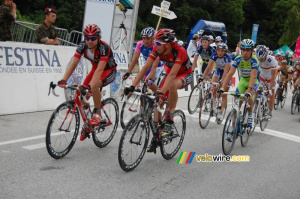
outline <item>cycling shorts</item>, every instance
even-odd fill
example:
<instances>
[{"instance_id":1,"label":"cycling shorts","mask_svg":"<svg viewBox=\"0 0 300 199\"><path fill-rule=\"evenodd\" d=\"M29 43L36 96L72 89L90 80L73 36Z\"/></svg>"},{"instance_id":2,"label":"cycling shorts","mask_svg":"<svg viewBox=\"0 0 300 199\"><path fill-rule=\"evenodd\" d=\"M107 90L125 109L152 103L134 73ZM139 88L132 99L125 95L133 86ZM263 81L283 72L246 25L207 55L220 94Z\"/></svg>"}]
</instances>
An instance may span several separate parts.
<instances>
[{"instance_id":1,"label":"cycling shorts","mask_svg":"<svg viewBox=\"0 0 300 199\"><path fill-rule=\"evenodd\" d=\"M108 69L103 71L103 72L100 78L100 81L102 81L102 87L104 87L110 84L116 77L116 68L117 70L116 66L115 68ZM91 81L94 74L95 70L92 69L90 73L88 74L83 83L83 85L87 86L88 84L89 86L90 81Z\"/></svg>"},{"instance_id":2,"label":"cycling shorts","mask_svg":"<svg viewBox=\"0 0 300 199\"><path fill-rule=\"evenodd\" d=\"M249 86L250 78L251 77L247 78L243 78L243 76L240 80L240 81L236 89L236 93L243 94L245 93ZM258 80L256 79L255 83L253 88L255 92L257 91L259 84Z\"/></svg>"},{"instance_id":3,"label":"cycling shorts","mask_svg":"<svg viewBox=\"0 0 300 199\"><path fill-rule=\"evenodd\" d=\"M260 79L259 83L259 87L263 87L264 83L267 82L267 86L270 87L270 85L271 79L264 78L264 77L260 75L259 78ZM276 83L275 81L272 89L275 89Z\"/></svg>"}]
</instances>

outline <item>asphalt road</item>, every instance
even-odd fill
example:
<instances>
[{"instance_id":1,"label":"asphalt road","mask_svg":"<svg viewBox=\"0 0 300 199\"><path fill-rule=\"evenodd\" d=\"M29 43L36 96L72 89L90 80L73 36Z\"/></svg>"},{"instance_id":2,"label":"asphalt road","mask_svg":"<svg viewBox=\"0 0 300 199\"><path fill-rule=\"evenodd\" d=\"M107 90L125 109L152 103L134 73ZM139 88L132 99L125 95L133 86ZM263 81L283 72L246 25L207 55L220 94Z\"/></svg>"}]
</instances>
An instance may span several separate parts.
<instances>
[{"instance_id":1,"label":"asphalt road","mask_svg":"<svg viewBox=\"0 0 300 199\"><path fill-rule=\"evenodd\" d=\"M6 199L11 198L141 198L230 198L300 198L300 191L299 187L300 179L300 121L300 112L292 116L290 112L291 93L290 91L285 107L273 112L274 116L263 133L258 129L251 137L246 147L242 147L238 139L231 155L246 155L250 156L250 162L196 162L196 155L191 164L175 164L181 152L193 152L197 155L219 155L222 151L221 143L222 135L222 125L211 122L205 131L200 128L198 122L198 113L191 116L187 113L187 98L179 98L178 107L185 111L187 121L187 132L181 148L176 156L170 160L163 159L160 153L154 154L146 154L139 166L132 172L127 173L120 168L117 155L119 142L122 131L119 129L111 143L106 147L101 149L95 146L92 140L77 141L71 152L64 159L56 160L49 156L45 147L45 134L48 121L52 113L52 111L0 116L0 198Z\"/></svg>"}]
</instances>

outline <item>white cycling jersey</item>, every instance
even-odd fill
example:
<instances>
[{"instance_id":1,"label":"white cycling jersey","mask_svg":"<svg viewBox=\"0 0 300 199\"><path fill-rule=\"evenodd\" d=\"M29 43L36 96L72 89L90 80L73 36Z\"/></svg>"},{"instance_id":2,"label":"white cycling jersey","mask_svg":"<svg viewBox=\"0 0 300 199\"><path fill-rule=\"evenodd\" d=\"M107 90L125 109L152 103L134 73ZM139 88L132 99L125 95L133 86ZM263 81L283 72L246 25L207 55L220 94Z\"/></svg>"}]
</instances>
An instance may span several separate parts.
<instances>
[{"instance_id":1,"label":"white cycling jersey","mask_svg":"<svg viewBox=\"0 0 300 199\"><path fill-rule=\"evenodd\" d=\"M259 64L260 68L260 76L261 76L260 78L262 81L262 77L264 81L268 80L270 81L272 76L271 73L272 70L275 70L278 65L278 63L274 57L270 55L267 55L266 60L264 62L260 62Z\"/></svg>"}]
</instances>

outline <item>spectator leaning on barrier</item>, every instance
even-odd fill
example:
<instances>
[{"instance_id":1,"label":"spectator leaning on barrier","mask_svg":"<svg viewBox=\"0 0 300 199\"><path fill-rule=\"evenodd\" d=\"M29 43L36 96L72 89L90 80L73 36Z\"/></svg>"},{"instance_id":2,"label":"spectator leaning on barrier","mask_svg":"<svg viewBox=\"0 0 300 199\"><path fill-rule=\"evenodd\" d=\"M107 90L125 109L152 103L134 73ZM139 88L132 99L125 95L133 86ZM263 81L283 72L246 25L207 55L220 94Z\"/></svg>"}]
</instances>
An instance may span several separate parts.
<instances>
[{"instance_id":1,"label":"spectator leaning on barrier","mask_svg":"<svg viewBox=\"0 0 300 199\"><path fill-rule=\"evenodd\" d=\"M16 4L12 2L14 1L12 0L2 0L2 4L0 7L0 41L11 41L13 40L12 33L12 25L16 18Z\"/></svg>"},{"instance_id":2,"label":"spectator leaning on barrier","mask_svg":"<svg viewBox=\"0 0 300 199\"><path fill-rule=\"evenodd\" d=\"M194 57L195 54L197 50L197 43L200 39L200 36L198 34L194 34L193 37L193 39L191 40L187 49L187 53L189 57Z\"/></svg>"},{"instance_id":3,"label":"spectator leaning on barrier","mask_svg":"<svg viewBox=\"0 0 300 199\"><path fill-rule=\"evenodd\" d=\"M55 23L56 17L56 10L51 8L46 8L44 12L45 16L45 18L44 22L37 27L36 32L36 42L50 45L58 45L60 44L58 36L57 31L52 25Z\"/></svg>"}]
</instances>

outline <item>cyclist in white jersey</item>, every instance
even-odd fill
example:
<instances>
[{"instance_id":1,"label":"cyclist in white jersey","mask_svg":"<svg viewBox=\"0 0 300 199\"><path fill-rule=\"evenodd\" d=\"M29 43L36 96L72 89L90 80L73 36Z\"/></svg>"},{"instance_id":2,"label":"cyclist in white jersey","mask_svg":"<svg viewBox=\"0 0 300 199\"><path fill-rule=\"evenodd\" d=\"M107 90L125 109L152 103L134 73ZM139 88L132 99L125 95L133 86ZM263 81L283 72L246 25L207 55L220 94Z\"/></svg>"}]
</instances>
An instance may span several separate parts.
<instances>
[{"instance_id":1,"label":"cyclist in white jersey","mask_svg":"<svg viewBox=\"0 0 300 199\"><path fill-rule=\"evenodd\" d=\"M256 55L259 60L260 64L260 76L259 74L260 83L259 87L261 90L263 85L266 81L268 86L269 92L269 99L270 97L269 106L269 111L270 109L269 116L269 120L272 116L272 111L274 106L275 100L275 94L274 90L275 90L276 83L275 78L276 80L276 69L278 65L278 63L274 57L270 55L268 55L268 51L266 46L264 45L258 45L256 49Z\"/></svg>"}]
</instances>

